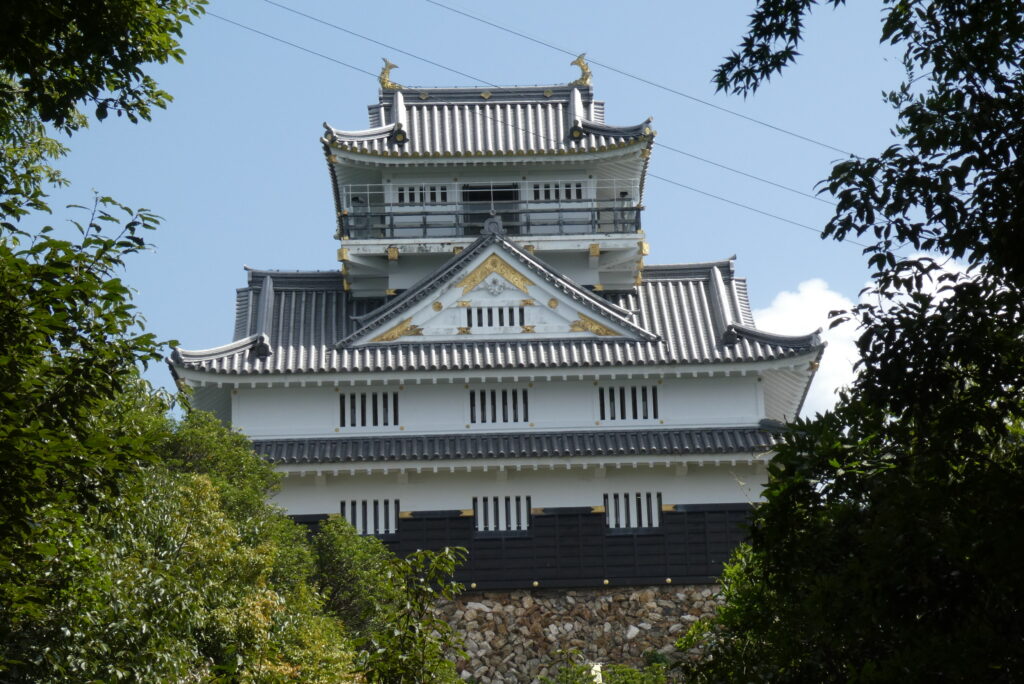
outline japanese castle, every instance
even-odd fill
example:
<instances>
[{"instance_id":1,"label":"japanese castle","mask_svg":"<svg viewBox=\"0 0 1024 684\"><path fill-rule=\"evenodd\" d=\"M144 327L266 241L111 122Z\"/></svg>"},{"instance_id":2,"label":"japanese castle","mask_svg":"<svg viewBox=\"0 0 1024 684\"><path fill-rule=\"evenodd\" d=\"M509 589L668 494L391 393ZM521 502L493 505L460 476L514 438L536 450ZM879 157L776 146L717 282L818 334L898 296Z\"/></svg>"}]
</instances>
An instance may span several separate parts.
<instances>
[{"instance_id":1,"label":"japanese castle","mask_svg":"<svg viewBox=\"0 0 1024 684\"><path fill-rule=\"evenodd\" d=\"M470 558L457 577L472 589L712 582L736 542L765 477L779 422L797 416L825 345L816 333L798 337L771 334L755 328L744 280L736 276L733 260L652 266L642 224L645 176L655 134L649 120L629 127L605 124L605 103L595 99L586 62L580 57L581 78L566 85L495 88L414 88L392 83L386 59L377 102L369 106L369 129L353 131L326 126L322 141L337 215L338 268L328 271L289 272L247 269L245 285L236 294L233 342L206 351L175 350L169 362L176 380L193 388L195 407L209 410L253 440L254 448L285 475L275 501L297 520L313 525L332 514L345 517L362 533L377 535L397 552L451 545L467 546Z\"/></svg>"}]
</instances>

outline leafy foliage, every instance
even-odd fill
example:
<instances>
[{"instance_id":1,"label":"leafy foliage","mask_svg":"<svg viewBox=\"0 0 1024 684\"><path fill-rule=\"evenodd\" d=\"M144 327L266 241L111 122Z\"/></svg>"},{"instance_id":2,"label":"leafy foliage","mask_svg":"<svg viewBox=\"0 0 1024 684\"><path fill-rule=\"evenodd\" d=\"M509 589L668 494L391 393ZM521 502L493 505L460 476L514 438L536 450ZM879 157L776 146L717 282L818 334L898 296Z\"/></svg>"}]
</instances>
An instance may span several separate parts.
<instances>
[{"instance_id":1,"label":"leafy foliage","mask_svg":"<svg viewBox=\"0 0 1024 684\"><path fill-rule=\"evenodd\" d=\"M577 650L559 651L565 661L555 666L554 677L544 677L541 684L666 684L670 681L668 669L664 663L652 661L648 658L648 666L639 669L619 664L599 665L585 661Z\"/></svg>"},{"instance_id":2,"label":"leafy foliage","mask_svg":"<svg viewBox=\"0 0 1024 684\"><path fill-rule=\"evenodd\" d=\"M451 580L454 570L465 560L466 550L457 547L434 551L417 551L403 558L396 557L378 539L360 536L344 519L334 518L325 523L314 540L318 561L318 578L326 595L328 609L346 621L354 633L357 666L368 682L392 684L458 681L453 659L460 651L461 639L452 627L436 616L433 607L439 599L453 599L463 588Z\"/></svg>"},{"instance_id":3,"label":"leafy foliage","mask_svg":"<svg viewBox=\"0 0 1024 684\"><path fill-rule=\"evenodd\" d=\"M27 106L38 113L41 120L66 131L73 130L81 125L78 108L83 102L92 104L100 121L112 109L134 121L150 118L152 107L165 107L170 98L143 69L144 65L172 60L181 62L184 53L177 41L184 25L200 14L205 3L201 0L39 0L29 3L5 3L0 9L0 71L10 75L12 83L8 88L21 93Z\"/></svg>"},{"instance_id":4,"label":"leafy foliage","mask_svg":"<svg viewBox=\"0 0 1024 684\"><path fill-rule=\"evenodd\" d=\"M697 625L680 646L704 648L705 658L690 673L701 681L841 681L947 680L1016 681L1024 670L1024 564L1014 542L1024 537L1022 426L1024 422L1024 259L1016 244L1022 224L1020 197L1024 179L1020 153L1024 132L1024 8L1017 2L950 0L887 2L881 39L904 46L905 81L886 95L898 113L898 142L873 158L852 158L836 165L825 185L839 204L824 232L825 237L874 236L875 243L865 251L874 273L869 302L836 314L836 322L851 318L860 324L861 374L833 412L793 424L770 469L770 481L752 527L750 547L739 551L725 577L726 604L715 620ZM759 2L747 39L716 74L721 88L748 94L795 57L804 18L815 2ZM943 259L952 257L968 265L966 275L943 271ZM930 251L933 256L903 256L909 249Z\"/></svg>"},{"instance_id":5,"label":"leafy foliage","mask_svg":"<svg viewBox=\"0 0 1024 684\"><path fill-rule=\"evenodd\" d=\"M149 63L181 62L184 53L178 42L184 27L203 12L206 0L40 0L36 2L11 2L0 4L0 230L16 231L15 221L32 211L48 211L46 187L66 182L50 162L67 154L67 147L48 133L47 125L66 135L88 125L89 117L81 108L89 109L101 121L112 111L134 122L151 119L153 108L164 108L171 99L144 70Z\"/></svg>"},{"instance_id":6,"label":"leafy foliage","mask_svg":"<svg viewBox=\"0 0 1024 684\"><path fill-rule=\"evenodd\" d=\"M82 237L77 243L56 239L46 231L34 239L13 235L0 240L0 445L0 466L5 474L0 486L0 563L10 562L8 545L29 532L43 506L57 505L67 512L93 502L113 485L118 474L148 458L139 448L130 432L100 432L93 428L104 407L136 379L136 365L159 358L154 337L139 330L139 317L131 304L129 290L116 275L126 257L145 246L141 233L156 226L158 219L146 211L134 212L108 198L98 198L87 223L76 223ZM115 211L129 218L119 231ZM106 234L112 225L117 232Z\"/></svg>"},{"instance_id":7,"label":"leafy foliage","mask_svg":"<svg viewBox=\"0 0 1024 684\"><path fill-rule=\"evenodd\" d=\"M48 547L48 554L19 554L20 562L0 572L0 609L5 627L0 653L11 680L44 682L133 680L138 681L350 681L351 651L342 623L323 612L321 599L310 582L312 559L303 531L265 500L277 476L242 441L206 414L192 413L179 425L165 418L166 403L131 387L97 421L97 431L130 431L153 456L153 464L122 476L117 494L103 497L78 517L57 516L34 527L26 544ZM25 585L37 588L33 602L18 600Z\"/></svg>"}]
</instances>

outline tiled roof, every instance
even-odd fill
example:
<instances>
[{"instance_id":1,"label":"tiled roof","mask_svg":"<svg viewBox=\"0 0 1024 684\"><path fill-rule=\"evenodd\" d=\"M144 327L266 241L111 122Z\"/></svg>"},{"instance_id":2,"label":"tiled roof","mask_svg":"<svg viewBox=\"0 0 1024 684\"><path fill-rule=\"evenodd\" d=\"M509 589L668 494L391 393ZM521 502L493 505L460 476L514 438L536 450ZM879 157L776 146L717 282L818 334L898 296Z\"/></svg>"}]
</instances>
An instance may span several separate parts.
<instances>
[{"instance_id":1,"label":"tiled roof","mask_svg":"<svg viewBox=\"0 0 1024 684\"><path fill-rule=\"evenodd\" d=\"M697 264L645 267L643 284L627 293L603 293L610 304L634 313L633 324L655 335L657 339L617 340L613 338L540 339L531 341L403 342L339 348L335 346L362 326L357 320L383 304L382 300L357 300L344 291L340 272L305 272L249 271L249 285L237 292L235 341L219 348L197 351L175 349L171 359L174 368L205 373L236 375L327 372L334 373L471 370L533 368L574 368L652 365L713 364L774 360L819 353L824 346L817 333L801 336L773 335L754 329L744 281L734 276L732 260Z\"/></svg>"},{"instance_id":2,"label":"tiled roof","mask_svg":"<svg viewBox=\"0 0 1024 684\"><path fill-rule=\"evenodd\" d=\"M772 431L756 427L739 428L646 430L571 432L534 432L464 435L381 436L345 438L254 440L253 448L271 462L280 465L394 461L405 460L460 460L464 459L616 456L726 454L767 452L780 438Z\"/></svg>"},{"instance_id":3,"label":"tiled roof","mask_svg":"<svg viewBox=\"0 0 1024 684\"><path fill-rule=\"evenodd\" d=\"M388 303L364 317L356 316L361 326L349 339L340 341L337 346L344 348L352 337L363 337L373 330L385 325L400 313L406 311L420 301L432 295L434 288L457 277L466 264L473 260L490 245L499 243L505 255L516 260L527 271L541 279L547 281L578 304L588 309L592 314L613 320L640 339L655 340L657 336L634 323L630 312L578 285L569 279L553 271L537 258L495 233L484 233L462 252L441 267Z\"/></svg>"},{"instance_id":4,"label":"tiled roof","mask_svg":"<svg viewBox=\"0 0 1024 684\"><path fill-rule=\"evenodd\" d=\"M654 134L647 120L638 125L624 127L610 126L603 123L603 103L595 102L590 86L563 86L501 88L440 88L401 90L382 90L379 104L371 107L371 128L363 131L342 131L325 124L326 132L323 141L329 155L332 150L361 154L398 157L563 154L599 151L649 143Z\"/></svg>"}]
</instances>

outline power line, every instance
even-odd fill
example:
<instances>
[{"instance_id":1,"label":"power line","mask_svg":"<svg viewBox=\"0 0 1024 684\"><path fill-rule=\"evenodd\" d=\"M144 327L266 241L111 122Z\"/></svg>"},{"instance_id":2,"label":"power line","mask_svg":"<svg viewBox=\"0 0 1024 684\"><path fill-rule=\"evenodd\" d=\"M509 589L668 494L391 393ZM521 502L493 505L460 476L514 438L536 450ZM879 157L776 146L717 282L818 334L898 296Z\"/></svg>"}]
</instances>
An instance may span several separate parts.
<instances>
[{"instance_id":1,"label":"power line","mask_svg":"<svg viewBox=\"0 0 1024 684\"><path fill-rule=\"evenodd\" d=\"M720 196L656 174L648 173L648 176L670 184L759 214L800 228L812 231L820 235L820 229L765 211L749 205ZM374 78L378 75L318 52L224 17L208 10L206 14L243 29L359 72ZM689 156L782 188L800 194L806 193L736 170L665 145L661 146L684 155ZM530 131L482 113L484 117L507 125L550 142L556 141L535 131ZM850 240L844 241L867 249L867 245ZM815 200L820 198L808 195Z\"/></svg>"},{"instance_id":2,"label":"power line","mask_svg":"<svg viewBox=\"0 0 1024 684\"><path fill-rule=\"evenodd\" d=\"M208 10L204 13L225 22L275 41L327 60L348 68L370 76L376 78L378 75L341 61L329 56L256 29L219 15Z\"/></svg>"},{"instance_id":3,"label":"power line","mask_svg":"<svg viewBox=\"0 0 1024 684\"><path fill-rule=\"evenodd\" d=\"M651 173L647 173L648 176L693 192L766 216L815 233L821 235L821 229L780 216L737 201L726 198L682 183L678 181ZM849 243L864 248L869 248L869 245L851 240L846 239L841 242Z\"/></svg>"},{"instance_id":4,"label":"power line","mask_svg":"<svg viewBox=\"0 0 1024 684\"><path fill-rule=\"evenodd\" d=\"M294 9L273 0L263 0L268 4L329 27L372 43L400 53L436 67L493 87L500 87L495 84L485 80L388 44L306 13ZM795 188L729 166L660 142L654 142L661 148L745 177L832 206L836 206L833 202Z\"/></svg>"},{"instance_id":5,"label":"power line","mask_svg":"<svg viewBox=\"0 0 1024 684\"><path fill-rule=\"evenodd\" d=\"M835 202L824 199L819 196L804 192L798 189L766 179L714 161L659 142L653 142L659 147L700 161L707 164L718 167L736 174L744 176L802 196L832 206L837 206Z\"/></svg>"},{"instance_id":6,"label":"power line","mask_svg":"<svg viewBox=\"0 0 1024 684\"><path fill-rule=\"evenodd\" d=\"M676 95L773 130L832 151L851 156L858 156L850 152L826 143L727 108L676 89L628 72L608 64L592 59L588 59L589 63ZM467 12L449 6L435 0L426 0L426 2L492 27L574 57L578 54L547 42L487 20Z\"/></svg>"},{"instance_id":7,"label":"power line","mask_svg":"<svg viewBox=\"0 0 1024 684\"><path fill-rule=\"evenodd\" d=\"M300 11L271 0L264 0L266 3L329 27L413 58L431 65L457 74L478 82L495 87L499 87L487 81L412 53L392 45L387 44L317 17Z\"/></svg>"}]
</instances>

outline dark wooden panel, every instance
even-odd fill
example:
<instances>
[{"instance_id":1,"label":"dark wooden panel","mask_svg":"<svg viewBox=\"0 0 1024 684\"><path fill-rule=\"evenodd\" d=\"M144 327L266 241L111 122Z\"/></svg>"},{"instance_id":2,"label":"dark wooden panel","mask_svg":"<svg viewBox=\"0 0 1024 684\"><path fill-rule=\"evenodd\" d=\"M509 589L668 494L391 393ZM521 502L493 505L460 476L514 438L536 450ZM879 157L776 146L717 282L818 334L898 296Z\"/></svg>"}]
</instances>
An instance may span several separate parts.
<instances>
[{"instance_id":1,"label":"dark wooden panel","mask_svg":"<svg viewBox=\"0 0 1024 684\"><path fill-rule=\"evenodd\" d=\"M609 586L660 584L670 577L674 583L713 583L733 548L745 538L750 509L745 504L678 506L661 514L661 524L658 528L609 530L603 513L593 513L590 508L549 508L531 516L529 531L476 533L473 517L463 517L459 511L427 511L399 520L398 533L381 539L396 553L403 555L419 549L437 549L447 546L462 546L468 550L468 560L455 577L466 584L476 583L478 589L506 589L536 586L545 587L602 586L607 579ZM313 528L327 516L296 516L296 520Z\"/></svg>"}]
</instances>

